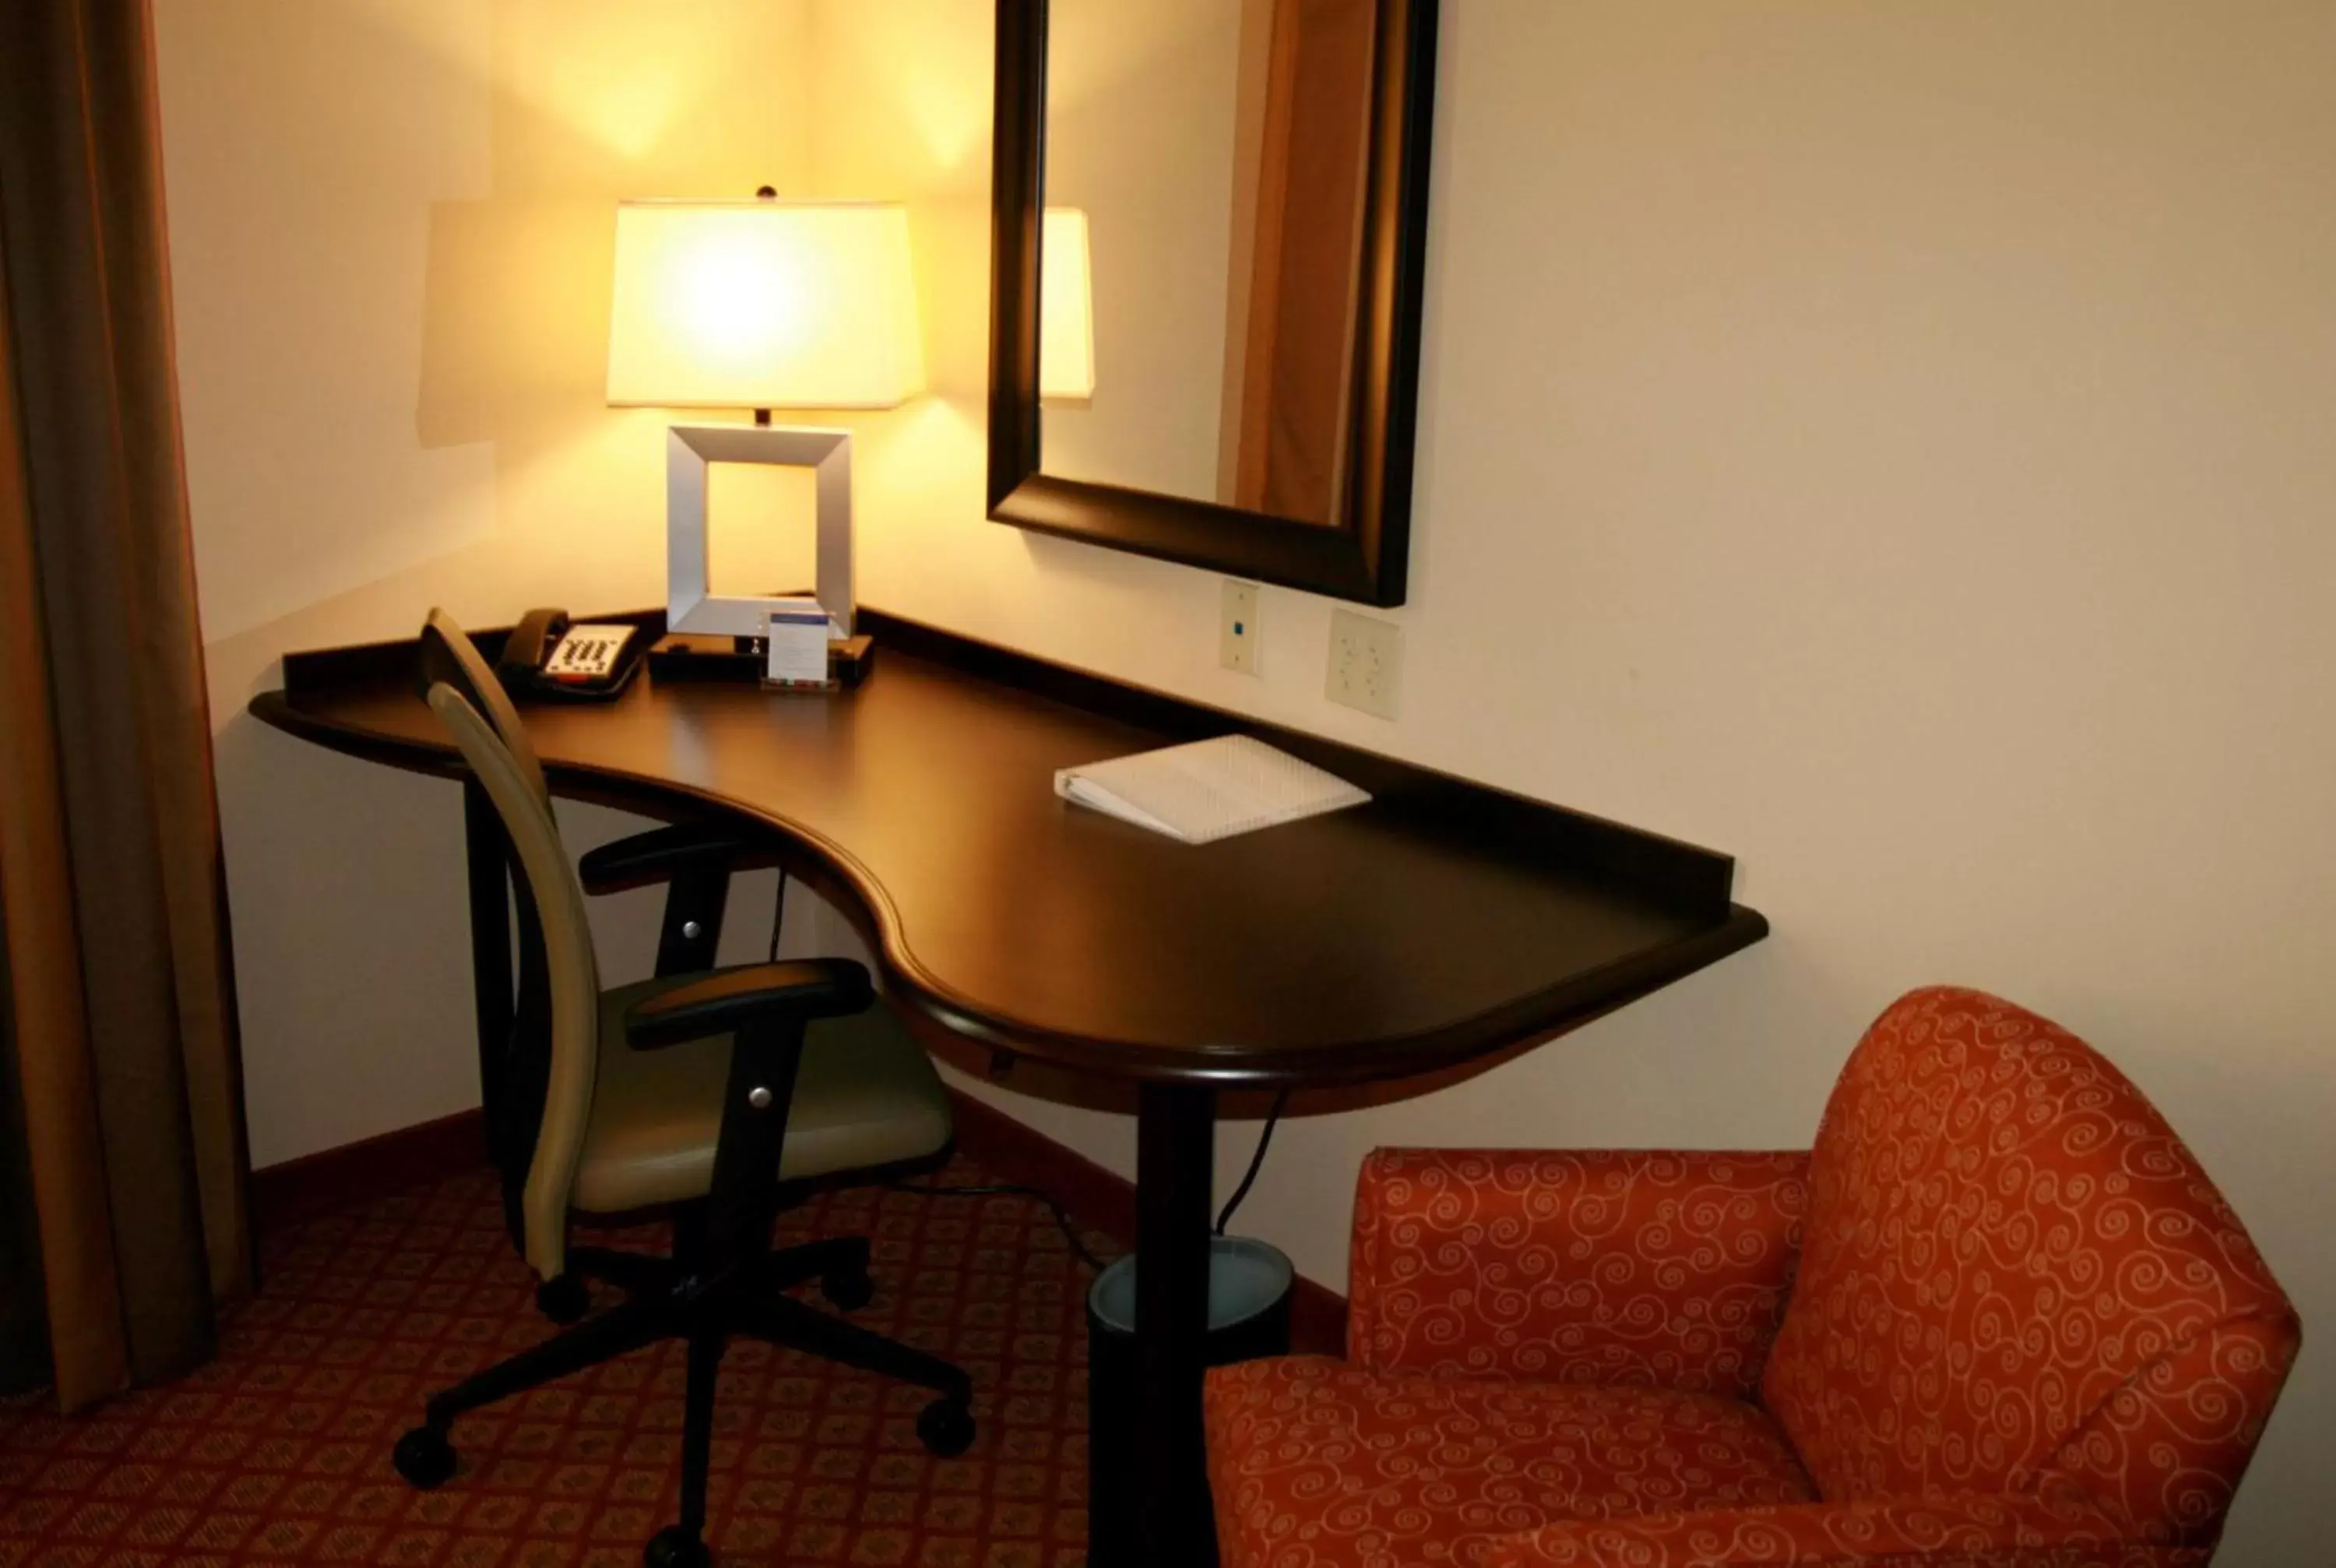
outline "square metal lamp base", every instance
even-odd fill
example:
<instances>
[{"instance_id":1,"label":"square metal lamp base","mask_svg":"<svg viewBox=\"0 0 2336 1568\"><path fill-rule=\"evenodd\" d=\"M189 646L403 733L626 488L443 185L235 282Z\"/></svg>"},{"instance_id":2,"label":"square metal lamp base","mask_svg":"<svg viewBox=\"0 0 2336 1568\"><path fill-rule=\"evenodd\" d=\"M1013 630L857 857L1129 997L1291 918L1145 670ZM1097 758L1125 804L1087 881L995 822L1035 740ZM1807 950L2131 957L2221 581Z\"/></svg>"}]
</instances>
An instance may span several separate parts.
<instances>
[{"instance_id":1,"label":"square metal lamp base","mask_svg":"<svg viewBox=\"0 0 2336 1568\"><path fill-rule=\"evenodd\" d=\"M745 425L676 425L668 430L668 628L673 632L759 638L769 612L779 601L762 598L717 596L711 591L708 531L709 469L715 462L813 468L816 476L815 595L842 636L851 637L854 614L850 432L839 429Z\"/></svg>"}]
</instances>

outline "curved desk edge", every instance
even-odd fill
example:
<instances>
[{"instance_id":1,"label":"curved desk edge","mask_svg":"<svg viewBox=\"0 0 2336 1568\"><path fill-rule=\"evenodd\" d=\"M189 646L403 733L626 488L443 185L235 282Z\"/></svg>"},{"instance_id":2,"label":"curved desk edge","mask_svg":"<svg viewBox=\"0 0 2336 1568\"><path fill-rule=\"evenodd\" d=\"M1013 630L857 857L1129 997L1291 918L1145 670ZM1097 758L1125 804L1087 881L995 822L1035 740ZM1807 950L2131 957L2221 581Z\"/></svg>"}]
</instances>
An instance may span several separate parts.
<instances>
[{"instance_id":1,"label":"curved desk edge","mask_svg":"<svg viewBox=\"0 0 2336 1568\"><path fill-rule=\"evenodd\" d=\"M774 814L674 782L545 758L547 774L557 794L673 822L725 814L783 839L819 869L822 891L842 894L879 956L894 997L956 1034L996 1050L1124 1079L1250 1089L1363 1084L1434 1073L1506 1047L1557 1037L1763 940L1769 925L1757 911L1729 901L1734 862L1728 856L1371 752L1056 664L864 607L857 618L886 650L1155 732L1172 741L1243 732L1349 778L1412 817L1471 841L1493 840L1565 865L1570 872L1698 922L1694 930L1423 1033L1351 1041L1294 1061L1231 1047L1204 1052L1062 1036L988 1008L930 975L900 941L885 891L842 844ZM429 775L458 779L463 773L454 748L347 723L326 712L336 692L375 690L414 667L412 639L286 655L286 688L257 695L247 711L270 726L347 755ZM663 616L652 611L595 618L632 620L661 635Z\"/></svg>"}]
</instances>

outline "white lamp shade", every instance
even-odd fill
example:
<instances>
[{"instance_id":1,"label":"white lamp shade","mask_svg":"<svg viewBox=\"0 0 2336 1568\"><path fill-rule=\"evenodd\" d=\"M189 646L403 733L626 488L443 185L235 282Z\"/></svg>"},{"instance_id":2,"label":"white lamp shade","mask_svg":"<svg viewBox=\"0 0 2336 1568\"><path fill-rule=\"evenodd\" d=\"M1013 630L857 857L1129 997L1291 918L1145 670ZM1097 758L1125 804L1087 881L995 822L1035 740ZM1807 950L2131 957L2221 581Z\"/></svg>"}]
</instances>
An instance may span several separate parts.
<instances>
[{"instance_id":1,"label":"white lamp shade","mask_svg":"<svg viewBox=\"0 0 2336 1568\"><path fill-rule=\"evenodd\" d=\"M1081 209L1051 207L1045 209L1041 239L1040 397L1092 398L1095 384L1092 314L1092 295L1087 216Z\"/></svg>"},{"instance_id":2,"label":"white lamp shade","mask_svg":"<svg viewBox=\"0 0 2336 1568\"><path fill-rule=\"evenodd\" d=\"M905 210L896 204L747 200L637 200L618 204L607 394L610 405L744 408L890 408L924 390L924 374Z\"/></svg>"}]
</instances>

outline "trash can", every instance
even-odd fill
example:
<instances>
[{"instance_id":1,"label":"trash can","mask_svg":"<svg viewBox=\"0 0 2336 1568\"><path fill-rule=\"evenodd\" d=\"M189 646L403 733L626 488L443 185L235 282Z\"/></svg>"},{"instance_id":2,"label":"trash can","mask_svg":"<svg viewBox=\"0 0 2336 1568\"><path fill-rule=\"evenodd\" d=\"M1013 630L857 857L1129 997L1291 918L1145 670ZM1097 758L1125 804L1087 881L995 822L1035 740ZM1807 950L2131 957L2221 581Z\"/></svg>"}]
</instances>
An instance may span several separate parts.
<instances>
[{"instance_id":1,"label":"trash can","mask_svg":"<svg viewBox=\"0 0 2336 1568\"><path fill-rule=\"evenodd\" d=\"M1135 1336L1136 1257L1116 1261L1098 1276L1088 1292L1086 1311L1089 1337L1089 1563L1108 1563L1140 1560L1134 1543L1135 1419L1138 1378ZM1202 1356L1210 1368L1289 1352L1294 1266L1281 1251L1255 1239L1216 1237L1212 1240L1207 1329Z\"/></svg>"}]
</instances>

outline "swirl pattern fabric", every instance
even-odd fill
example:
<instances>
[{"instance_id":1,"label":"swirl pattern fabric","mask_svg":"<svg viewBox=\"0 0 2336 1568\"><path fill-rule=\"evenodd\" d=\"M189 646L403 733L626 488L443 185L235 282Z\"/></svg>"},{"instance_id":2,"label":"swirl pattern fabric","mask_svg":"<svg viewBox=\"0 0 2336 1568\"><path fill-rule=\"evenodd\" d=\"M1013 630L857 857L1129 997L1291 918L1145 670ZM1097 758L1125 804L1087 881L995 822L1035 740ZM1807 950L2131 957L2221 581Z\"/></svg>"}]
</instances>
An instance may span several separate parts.
<instances>
[{"instance_id":1,"label":"swirl pattern fabric","mask_svg":"<svg viewBox=\"0 0 2336 1568\"><path fill-rule=\"evenodd\" d=\"M1814 1494L1786 1443L1766 1415L1743 1401L1663 1390L1380 1374L1326 1358L1285 1358L1220 1368L1209 1376L1209 1454L1225 1568L1418 1568L1479 1564L1498 1540L1554 1519L1670 1512L1805 1500Z\"/></svg>"},{"instance_id":2,"label":"swirl pattern fabric","mask_svg":"<svg viewBox=\"0 0 2336 1568\"><path fill-rule=\"evenodd\" d=\"M1951 1495L1880 1502L1715 1510L1607 1522L1563 1523L1503 1540L1486 1553L1484 1568L2201 1568L2208 1557L2202 1549L2160 1548L2133 1542L2122 1519L2067 1491L2049 1495L2016 1496Z\"/></svg>"},{"instance_id":3,"label":"swirl pattern fabric","mask_svg":"<svg viewBox=\"0 0 2336 1568\"><path fill-rule=\"evenodd\" d=\"M2218 1536L2235 1486L2244 1471L2279 1387L2298 1349L2293 1317L2280 1313L2238 1319L2200 1336L2179 1351L2158 1358L2107 1401L2083 1429L2062 1444L2047 1471L2048 1479L2072 1479L2095 1495L2114 1499L2133 1517L2154 1522L2175 1541L2210 1543Z\"/></svg>"},{"instance_id":4,"label":"swirl pattern fabric","mask_svg":"<svg viewBox=\"0 0 2336 1568\"><path fill-rule=\"evenodd\" d=\"M2234 1214L2157 1112L2105 1059L2050 1022L1983 993L1943 989L1913 992L1885 1011L1851 1057L1808 1155L1379 1150L1366 1162L1357 1195L1348 1362L1287 1359L1217 1370L1208 1383L1210 1469L1226 1568L2204 1568L2299 1345L2297 1317Z\"/></svg>"},{"instance_id":5,"label":"swirl pattern fabric","mask_svg":"<svg viewBox=\"0 0 2336 1568\"><path fill-rule=\"evenodd\" d=\"M1386 1371L1654 1387L1744 1397L1753 1392L1782 1316L1800 1241L1806 1155L1799 1154L1380 1150L1367 1157L1358 1183L1349 1279L1349 1354L1359 1365Z\"/></svg>"},{"instance_id":6,"label":"swirl pattern fabric","mask_svg":"<svg viewBox=\"0 0 2336 1568\"><path fill-rule=\"evenodd\" d=\"M1764 1394L1826 1498L1840 1501L1939 1491L2031 1493L2049 1475L2071 1476L2121 1505L2155 1541L2211 1544L2292 1359L2299 1333L2293 1312L2237 1219L2157 1111L2105 1058L2045 1018L1981 992L1937 988L1911 994L1884 1012L1852 1057L1826 1109L1811 1163L1807 1238L1794 1296L1764 1381Z\"/></svg>"}]
</instances>

